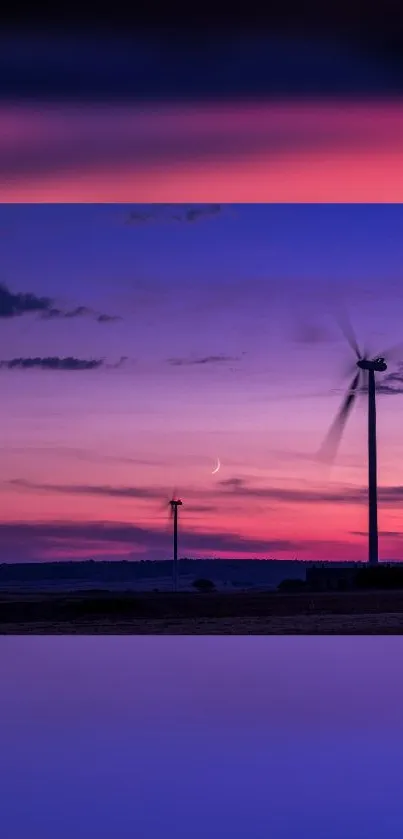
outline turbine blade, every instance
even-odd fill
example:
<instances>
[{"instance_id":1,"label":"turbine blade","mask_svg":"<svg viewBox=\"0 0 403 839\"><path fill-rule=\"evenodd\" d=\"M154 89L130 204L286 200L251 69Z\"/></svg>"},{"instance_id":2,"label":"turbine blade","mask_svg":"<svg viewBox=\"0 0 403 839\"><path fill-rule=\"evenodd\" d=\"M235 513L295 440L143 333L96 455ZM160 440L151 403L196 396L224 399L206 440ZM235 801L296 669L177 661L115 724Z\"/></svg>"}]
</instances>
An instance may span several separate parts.
<instances>
[{"instance_id":1,"label":"turbine blade","mask_svg":"<svg viewBox=\"0 0 403 839\"><path fill-rule=\"evenodd\" d=\"M351 379L351 377L356 375L357 365L355 361L350 361L349 365L343 365L343 369L340 368L341 372L340 373L340 378L344 380L344 381L347 379Z\"/></svg>"},{"instance_id":2,"label":"turbine blade","mask_svg":"<svg viewBox=\"0 0 403 839\"><path fill-rule=\"evenodd\" d=\"M162 511L164 510L169 512L170 509L172 513L171 502L171 501L176 499L177 497L177 493L175 488L171 494L166 496L162 502L161 500L161 505L157 509Z\"/></svg>"},{"instance_id":3,"label":"turbine blade","mask_svg":"<svg viewBox=\"0 0 403 839\"><path fill-rule=\"evenodd\" d=\"M164 499L164 501L157 507L158 511L167 511L169 504L169 500Z\"/></svg>"},{"instance_id":4,"label":"turbine blade","mask_svg":"<svg viewBox=\"0 0 403 839\"><path fill-rule=\"evenodd\" d=\"M162 530L167 533L171 532L172 526L172 521L173 511L169 500L164 500L156 509L159 513L158 520L161 521Z\"/></svg>"},{"instance_id":5,"label":"turbine blade","mask_svg":"<svg viewBox=\"0 0 403 839\"><path fill-rule=\"evenodd\" d=\"M358 344L352 325L350 321L346 310L340 307L336 313L336 319L338 323L340 329L347 341L350 346L353 350L358 360L363 357L359 348Z\"/></svg>"},{"instance_id":6,"label":"turbine blade","mask_svg":"<svg viewBox=\"0 0 403 839\"><path fill-rule=\"evenodd\" d=\"M336 416L319 450L318 455L319 459L330 462L334 459L339 444L345 427L348 416L352 408L356 396L361 374L360 370L354 378L339 411Z\"/></svg>"},{"instance_id":7,"label":"turbine blade","mask_svg":"<svg viewBox=\"0 0 403 839\"><path fill-rule=\"evenodd\" d=\"M172 529L172 509L171 512L167 514L167 517L166 517L164 529L166 533L171 533Z\"/></svg>"}]
</instances>

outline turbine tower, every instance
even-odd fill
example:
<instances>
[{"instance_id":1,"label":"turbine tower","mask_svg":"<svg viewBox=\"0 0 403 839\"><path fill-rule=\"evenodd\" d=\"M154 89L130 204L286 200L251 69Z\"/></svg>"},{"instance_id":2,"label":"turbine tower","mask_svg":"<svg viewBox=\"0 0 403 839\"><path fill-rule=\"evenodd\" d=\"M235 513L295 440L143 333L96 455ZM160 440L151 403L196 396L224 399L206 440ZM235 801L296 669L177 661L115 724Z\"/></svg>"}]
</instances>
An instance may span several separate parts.
<instances>
[{"instance_id":1,"label":"turbine tower","mask_svg":"<svg viewBox=\"0 0 403 839\"><path fill-rule=\"evenodd\" d=\"M171 513L171 518L173 518L173 589L176 593L178 589L178 563L177 565L178 557L178 507L184 503L179 499L175 497L175 493L174 496L169 502Z\"/></svg>"},{"instance_id":2,"label":"turbine tower","mask_svg":"<svg viewBox=\"0 0 403 839\"><path fill-rule=\"evenodd\" d=\"M368 561L371 566L378 565L378 532L377 509L377 453L376 430L376 385L375 374L387 371L385 356L390 356L394 348L392 348L381 355L369 359L367 352L361 353L351 326L347 319L339 325L356 356L355 364L358 369L351 383L341 407L330 429L320 450L322 455L329 451L330 446L333 456L341 438L348 416L356 399L357 393L367 391L368 395ZM401 348L401 344L395 346Z\"/></svg>"}]
</instances>

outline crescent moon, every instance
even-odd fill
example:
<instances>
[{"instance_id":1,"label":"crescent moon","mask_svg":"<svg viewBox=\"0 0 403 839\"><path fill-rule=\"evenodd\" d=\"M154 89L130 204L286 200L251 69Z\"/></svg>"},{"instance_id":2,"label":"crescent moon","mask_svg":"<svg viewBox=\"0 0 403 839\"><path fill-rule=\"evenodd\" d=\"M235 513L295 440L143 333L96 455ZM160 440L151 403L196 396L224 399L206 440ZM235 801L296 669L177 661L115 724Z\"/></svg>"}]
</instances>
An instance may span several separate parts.
<instances>
[{"instance_id":1,"label":"crescent moon","mask_svg":"<svg viewBox=\"0 0 403 839\"><path fill-rule=\"evenodd\" d=\"M221 465L220 460L217 456L217 464L213 471L212 470L212 474L216 474L219 470Z\"/></svg>"}]
</instances>

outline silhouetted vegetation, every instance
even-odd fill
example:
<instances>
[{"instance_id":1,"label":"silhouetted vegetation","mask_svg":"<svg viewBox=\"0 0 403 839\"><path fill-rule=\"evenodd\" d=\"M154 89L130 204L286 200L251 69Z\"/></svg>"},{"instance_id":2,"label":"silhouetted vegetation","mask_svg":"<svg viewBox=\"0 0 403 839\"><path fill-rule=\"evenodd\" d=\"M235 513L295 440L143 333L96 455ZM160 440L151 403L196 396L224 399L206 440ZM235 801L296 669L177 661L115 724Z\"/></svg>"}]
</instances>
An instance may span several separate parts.
<instances>
[{"instance_id":1,"label":"silhouetted vegetation","mask_svg":"<svg viewBox=\"0 0 403 839\"><path fill-rule=\"evenodd\" d=\"M126 560L100 561L91 559L84 561L66 561L26 563L0 563L0 586L5 587L9 584L39 587L43 582L56 588L59 583L66 589L67 584L72 590L79 584L92 589L111 586L135 586L137 581L151 579L156 586L161 578L172 578L172 560L153 561L149 560L136 561ZM232 585L239 587L256 583L260 585L277 586L284 577L290 578L294 577L305 579L306 570L314 563L294 560L265 559L261 560L201 559L181 558L178 562L178 574L183 577L188 576L192 579L205 578L217 581L231 581Z\"/></svg>"},{"instance_id":2,"label":"silhouetted vegetation","mask_svg":"<svg viewBox=\"0 0 403 839\"><path fill-rule=\"evenodd\" d=\"M286 579L281 581L278 587L278 591L282 592L297 593L303 591L305 591L307 586L305 581L300 579Z\"/></svg>"},{"instance_id":3,"label":"silhouetted vegetation","mask_svg":"<svg viewBox=\"0 0 403 839\"><path fill-rule=\"evenodd\" d=\"M208 579L204 578L199 578L194 581L192 585L197 591L205 593L215 591L215 586L214 582Z\"/></svg>"}]
</instances>

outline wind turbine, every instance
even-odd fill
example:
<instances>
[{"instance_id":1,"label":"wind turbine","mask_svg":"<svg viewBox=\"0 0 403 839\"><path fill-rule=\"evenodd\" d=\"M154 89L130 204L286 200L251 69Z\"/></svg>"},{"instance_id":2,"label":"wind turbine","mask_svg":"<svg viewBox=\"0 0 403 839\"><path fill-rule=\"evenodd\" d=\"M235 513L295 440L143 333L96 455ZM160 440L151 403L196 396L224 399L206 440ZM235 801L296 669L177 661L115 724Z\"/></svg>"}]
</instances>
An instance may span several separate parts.
<instances>
[{"instance_id":1,"label":"wind turbine","mask_svg":"<svg viewBox=\"0 0 403 839\"><path fill-rule=\"evenodd\" d=\"M169 502L171 519L173 519L173 589L176 593L178 589L178 507L183 505L183 501L176 497L176 492L174 492L172 498Z\"/></svg>"},{"instance_id":2,"label":"wind turbine","mask_svg":"<svg viewBox=\"0 0 403 839\"><path fill-rule=\"evenodd\" d=\"M375 374L387 371L385 356L390 356L395 347L391 348L382 354L370 359L367 352L362 353L359 347L350 323L346 319L344 323L340 320L340 326L356 357L355 363L358 368L350 385L341 407L333 422L320 450L322 456L331 447L333 456L341 438L348 416L356 399L357 393L367 390L368 394L368 561L371 566L378 565L378 532L377 509L377 455L376 432L376 387ZM395 345L401 349L402 344Z\"/></svg>"}]
</instances>

